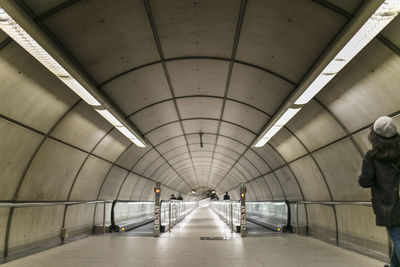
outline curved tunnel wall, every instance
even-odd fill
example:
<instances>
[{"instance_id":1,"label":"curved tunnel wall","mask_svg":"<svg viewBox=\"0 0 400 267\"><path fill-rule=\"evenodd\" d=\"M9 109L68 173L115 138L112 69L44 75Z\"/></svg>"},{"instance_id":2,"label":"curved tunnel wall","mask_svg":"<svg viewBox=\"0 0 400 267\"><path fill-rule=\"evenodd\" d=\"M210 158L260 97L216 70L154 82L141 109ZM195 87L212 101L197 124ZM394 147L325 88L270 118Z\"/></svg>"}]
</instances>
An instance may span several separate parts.
<instances>
[{"instance_id":1,"label":"curved tunnel wall","mask_svg":"<svg viewBox=\"0 0 400 267\"><path fill-rule=\"evenodd\" d=\"M269 37L253 29L271 26L258 12L267 8L281 10L282 6L264 6L261 1L247 1L241 36L233 61L226 51L230 51L234 36L206 36L202 38L229 39L193 49L193 45L181 50L190 54L181 55L173 44L185 40L185 31L170 35L171 19L161 13L170 3L150 2L167 58L161 63L142 1L132 2L134 6L117 5L109 8L117 9L109 14L135 9L136 23L129 24L143 42L135 44L131 52L136 56L132 58L121 58L122 63L115 63L112 53L105 50L110 43L96 46L96 50L86 58L84 55L94 45L78 46L85 36L76 35L68 40L71 34L65 25L91 5L99 6L89 0L74 4L41 20L56 34L98 82L102 90L117 103L154 146L138 150L14 42L4 41L6 36L0 32L0 73L3 73L0 90L0 198L4 201L14 200L66 201L65 200L125 199L151 200L154 181L163 182L162 198L167 199L171 193L188 193L196 184L216 189L220 193L228 190L234 200L240 198L236 187L241 181L247 181L248 200L370 201L370 192L360 189L357 183L363 155L369 147L367 137L369 127L379 115L391 115L399 121L400 102L398 80L400 70L400 19L398 18L385 29L381 37L374 39L340 74L263 148L249 147L263 125L279 106L280 103L296 86L307 69L339 29L350 18L359 1L349 1L340 13L310 1L287 1L301 10L310 10L309 13L292 18L301 21L303 15L321 19L326 27L316 33L322 40L320 44L300 43L296 51L280 56L281 51L265 41ZM71 236L91 232L93 224L101 223L103 205L79 205L10 209L0 208L0 252L6 248L10 255L48 242L59 242L61 227L69 229ZM343 245L361 247L384 255L388 253L388 239L385 230L374 225L374 218L370 207L307 205L305 220L311 234ZM240 1L230 1L224 8L232 11L223 19L231 23L222 26L234 32ZM288 29L295 39L310 35L307 22ZM297 64L278 63L265 53L266 47L276 52L276 57L294 58ZM164 89L169 87L167 79L153 79L163 75L163 63L167 66L175 95ZM47 10L31 1L25 1L39 15ZM230 87L226 90L226 77L231 67ZM199 130L203 131L203 148L199 147ZM132 52L147 46L146 53L139 55ZM95 56L104 53L103 62L97 62ZM204 104L218 107L214 109L204 110ZM292 40L276 40L278 46ZM138 25L146 25L147 31L139 30ZM260 38L263 42L251 42L249 40ZM90 33L95 41L97 32ZM266 86L275 90L260 90ZM84 27L95 27L89 22Z\"/></svg>"}]
</instances>

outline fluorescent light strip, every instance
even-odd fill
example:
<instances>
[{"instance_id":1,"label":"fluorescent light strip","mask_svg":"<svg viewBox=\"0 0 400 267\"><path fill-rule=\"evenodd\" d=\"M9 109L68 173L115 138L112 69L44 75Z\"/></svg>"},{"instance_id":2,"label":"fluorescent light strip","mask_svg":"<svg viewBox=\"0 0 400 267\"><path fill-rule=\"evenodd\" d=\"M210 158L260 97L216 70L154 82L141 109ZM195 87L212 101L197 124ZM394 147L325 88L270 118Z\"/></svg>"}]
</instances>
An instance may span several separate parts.
<instances>
[{"instance_id":1,"label":"fluorescent light strip","mask_svg":"<svg viewBox=\"0 0 400 267\"><path fill-rule=\"evenodd\" d=\"M277 126L283 126L295 116L301 109L302 108L289 108L280 118L275 124Z\"/></svg>"},{"instance_id":2,"label":"fluorescent light strip","mask_svg":"<svg viewBox=\"0 0 400 267\"><path fill-rule=\"evenodd\" d=\"M289 108L280 118L274 125L274 126L270 128L266 134L256 143L255 147L261 147L265 145L281 128L301 110L301 108Z\"/></svg>"},{"instance_id":3,"label":"fluorescent light strip","mask_svg":"<svg viewBox=\"0 0 400 267\"><path fill-rule=\"evenodd\" d=\"M0 7L0 28L19 44L22 47L35 58L50 71L55 75L65 84L86 102L90 105L95 106L100 106L101 104L78 82L53 58L21 27Z\"/></svg>"},{"instance_id":4,"label":"fluorescent light strip","mask_svg":"<svg viewBox=\"0 0 400 267\"><path fill-rule=\"evenodd\" d=\"M325 68L321 73L310 85L295 102L296 105L303 105L309 102L332 78L349 62L388 24L395 18L400 11L400 0L386 0L375 12L342 49L330 63Z\"/></svg>"},{"instance_id":5,"label":"fluorescent light strip","mask_svg":"<svg viewBox=\"0 0 400 267\"><path fill-rule=\"evenodd\" d=\"M96 111L115 127L119 127L123 126L121 122L116 118L107 110L103 109L104 110L95 109Z\"/></svg>"},{"instance_id":6,"label":"fluorescent light strip","mask_svg":"<svg viewBox=\"0 0 400 267\"><path fill-rule=\"evenodd\" d=\"M92 106L101 106L97 99L92 96L80 83L76 80L44 49L21 27L0 7L0 28L43 65L51 72L55 75L65 84L87 103ZM107 110L94 109L103 117L114 126L129 139L139 147L145 147L145 145L132 133L116 118Z\"/></svg>"},{"instance_id":7,"label":"fluorescent light strip","mask_svg":"<svg viewBox=\"0 0 400 267\"><path fill-rule=\"evenodd\" d=\"M133 135L133 133L129 131L126 127L122 126L119 126L115 128L119 131L139 147L145 147L145 146L137 137Z\"/></svg>"}]
</instances>

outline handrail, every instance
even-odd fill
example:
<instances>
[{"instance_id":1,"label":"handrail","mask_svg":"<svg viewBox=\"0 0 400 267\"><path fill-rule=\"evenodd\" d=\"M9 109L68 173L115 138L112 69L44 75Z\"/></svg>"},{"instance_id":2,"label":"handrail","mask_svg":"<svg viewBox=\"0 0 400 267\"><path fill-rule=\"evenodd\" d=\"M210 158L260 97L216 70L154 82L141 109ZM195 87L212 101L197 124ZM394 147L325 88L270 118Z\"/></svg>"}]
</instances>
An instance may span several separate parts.
<instances>
[{"instance_id":1,"label":"handrail","mask_svg":"<svg viewBox=\"0 0 400 267\"><path fill-rule=\"evenodd\" d=\"M294 204L313 204L330 205L357 205L372 206L372 202L368 201L289 201L289 203Z\"/></svg>"},{"instance_id":2,"label":"handrail","mask_svg":"<svg viewBox=\"0 0 400 267\"><path fill-rule=\"evenodd\" d=\"M2 207L21 208L26 207L45 206L64 205L68 205L89 204L110 203L114 202L111 200L91 200L89 201L26 201L6 202L0 202L0 208Z\"/></svg>"}]
</instances>

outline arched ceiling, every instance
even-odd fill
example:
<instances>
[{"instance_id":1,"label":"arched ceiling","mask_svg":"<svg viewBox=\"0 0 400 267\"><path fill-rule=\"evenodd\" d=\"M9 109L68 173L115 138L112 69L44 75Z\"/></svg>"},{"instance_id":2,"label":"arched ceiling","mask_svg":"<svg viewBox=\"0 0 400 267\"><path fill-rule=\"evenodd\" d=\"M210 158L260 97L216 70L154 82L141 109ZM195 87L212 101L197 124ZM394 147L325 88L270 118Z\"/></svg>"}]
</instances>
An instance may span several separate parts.
<instances>
[{"instance_id":1,"label":"arched ceiling","mask_svg":"<svg viewBox=\"0 0 400 267\"><path fill-rule=\"evenodd\" d=\"M220 191L235 187L242 181L249 181L261 177L325 144L327 139L336 140L346 134L336 120L326 112L320 102L313 101L304 109L300 124L307 121L307 116L314 116L316 109L321 111L320 124L333 130L319 139L308 138L307 131L293 134L297 126L287 129L263 148L255 148L251 146L268 121L277 111L353 14L362 1L285 0L279 1L247 0L153 0L117 1L95 0L51 1L24 0L18 2L47 35L68 55L83 73L96 85L98 90L129 120L133 123L149 144L146 148L139 148L121 140L119 146L107 146L107 138L115 140L119 134L105 124L103 133L89 143L85 137L91 131L89 122L77 128L77 114L84 114L93 125L102 125L98 117L89 112L85 103L78 103L60 122L52 133L54 137L95 154L103 153L104 158L137 174L186 193L193 188L215 188ZM126 174L118 192L130 176ZM66 134L66 128L74 128L74 132ZM266 183L271 195L273 185Z\"/></svg>"},{"instance_id":2,"label":"arched ceiling","mask_svg":"<svg viewBox=\"0 0 400 267\"><path fill-rule=\"evenodd\" d=\"M74 60L95 82L102 93L107 96L140 131L150 145L140 157L132 160L133 170L152 179L169 184L174 180L179 180L176 189L187 192L192 188L204 187L217 188L226 181L233 186L261 175L269 168L259 170L248 158L250 153L268 166L268 160L250 146L260 131L346 22L346 18L329 8L313 1L241 1L237 0L213 1L200 0L188 1L108 1L68 1L61 5L52 1L24 1L25 8L36 14L38 23ZM352 10L357 6L357 1L352 1ZM202 136L203 147L200 147L200 132ZM162 174L156 171L163 169Z\"/></svg>"}]
</instances>

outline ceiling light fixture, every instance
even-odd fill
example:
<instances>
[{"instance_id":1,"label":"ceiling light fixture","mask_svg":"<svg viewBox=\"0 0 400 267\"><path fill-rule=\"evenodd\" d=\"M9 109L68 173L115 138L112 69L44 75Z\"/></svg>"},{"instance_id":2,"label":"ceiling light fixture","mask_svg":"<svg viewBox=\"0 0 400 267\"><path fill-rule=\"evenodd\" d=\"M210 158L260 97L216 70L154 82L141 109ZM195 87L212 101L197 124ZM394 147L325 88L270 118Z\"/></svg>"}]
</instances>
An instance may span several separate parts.
<instances>
[{"instance_id":1,"label":"ceiling light fixture","mask_svg":"<svg viewBox=\"0 0 400 267\"><path fill-rule=\"evenodd\" d=\"M385 0L375 12L357 32L320 74L317 78L303 93L295 102L296 105L303 105L307 103L348 63L386 26L396 17L400 10L400 0Z\"/></svg>"},{"instance_id":2,"label":"ceiling light fixture","mask_svg":"<svg viewBox=\"0 0 400 267\"><path fill-rule=\"evenodd\" d=\"M36 59L45 67L56 76L82 99L91 106L102 116L118 130L139 147L145 147L145 144L141 141L117 118L108 110L104 108L102 104L105 101L100 101L87 90L84 85L78 81L53 57L25 30L5 11L3 7L0 7L0 29L4 31L7 34L16 42ZM23 16L13 9L13 14L16 13L21 20ZM13 3L9 4L3 2L2 0L1 4L6 5L12 6Z\"/></svg>"},{"instance_id":3,"label":"ceiling light fixture","mask_svg":"<svg viewBox=\"0 0 400 267\"><path fill-rule=\"evenodd\" d=\"M397 16L400 11L400 0L386 0L377 7L372 15L368 15L367 19L350 39L338 51L329 62L321 71L317 73L317 76L306 85L305 90L301 92L300 96L294 99L289 99L283 107L284 113L280 116L279 116L283 111L280 111L277 115L277 121L276 118L271 119L271 124L266 126L262 132L261 136L256 142L254 146L257 147L262 147L292 118L301 110L302 106L306 104L332 80L357 54ZM374 3L368 3L372 5Z\"/></svg>"},{"instance_id":4,"label":"ceiling light fixture","mask_svg":"<svg viewBox=\"0 0 400 267\"><path fill-rule=\"evenodd\" d=\"M119 120L107 110L105 109L94 109L110 123L114 126L117 127L121 127L123 126Z\"/></svg>"}]
</instances>

